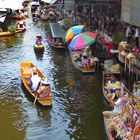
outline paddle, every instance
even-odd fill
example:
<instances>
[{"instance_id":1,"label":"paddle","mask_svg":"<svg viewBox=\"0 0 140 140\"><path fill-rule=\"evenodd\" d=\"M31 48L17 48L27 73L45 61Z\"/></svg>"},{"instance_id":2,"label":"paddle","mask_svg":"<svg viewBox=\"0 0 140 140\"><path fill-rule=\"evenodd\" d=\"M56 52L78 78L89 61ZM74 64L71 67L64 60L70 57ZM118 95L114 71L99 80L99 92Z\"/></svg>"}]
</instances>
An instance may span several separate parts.
<instances>
[{"instance_id":1,"label":"paddle","mask_svg":"<svg viewBox=\"0 0 140 140\"><path fill-rule=\"evenodd\" d=\"M37 100L37 96L35 96L35 99L33 105L34 103L34 107Z\"/></svg>"}]
</instances>

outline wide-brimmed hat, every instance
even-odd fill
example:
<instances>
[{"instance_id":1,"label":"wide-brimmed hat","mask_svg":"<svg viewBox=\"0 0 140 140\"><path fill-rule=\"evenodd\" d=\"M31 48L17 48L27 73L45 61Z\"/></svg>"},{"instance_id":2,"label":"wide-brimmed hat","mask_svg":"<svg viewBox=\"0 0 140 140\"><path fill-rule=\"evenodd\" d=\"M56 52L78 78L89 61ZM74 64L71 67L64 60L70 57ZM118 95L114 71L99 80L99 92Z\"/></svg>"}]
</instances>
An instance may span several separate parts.
<instances>
[{"instance_id":1,"label":"wide-brimmed hat","mask_svg":"<svg viewBox=\"0 0 140 140\"><path fill-rule=\"evenodd\" d=\"M49 83L48 82L46 78L42 78L41 83L45 84Z\"/></svg>"},{"instance_id":2,"label":"wide-brimmed hat","mask_svg":"<svg viewBox=\"0 0 140 140\"><path fill-rule=\"evenodd\" d=\"M36 71L37 70L36 67L31 68L34 70L32 71Z\"/></svg>"}]
</instances>

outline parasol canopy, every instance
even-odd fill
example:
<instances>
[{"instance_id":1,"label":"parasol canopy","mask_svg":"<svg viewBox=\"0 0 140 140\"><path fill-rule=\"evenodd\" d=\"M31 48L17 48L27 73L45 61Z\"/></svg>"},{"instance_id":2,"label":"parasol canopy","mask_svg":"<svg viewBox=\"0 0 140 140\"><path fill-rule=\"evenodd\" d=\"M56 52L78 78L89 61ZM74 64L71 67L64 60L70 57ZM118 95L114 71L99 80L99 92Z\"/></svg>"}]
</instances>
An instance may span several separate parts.
<instances>
[{"instance_id":1,"label":"parasol canopy","mask_svg":"<svg viewBox=\"0 0 140 140\"><path fill-rule=\"evenodd\" d=\"M71 41L74 36L79 34L83 31L84 25L76 25L78 26L74 26L69 29L68 30L65 37L65 42L67 42Z\"/></svg>"},{"instance_id":2,"label":"parasol canopy","mask_svg":"<svg viewBox=\"0 0 140 140\"><path fill-rule=\"evenodd\" d=\"M94 43L95 43L97 35L96 33L90 32L83 32L85 33L81 33L73 38L74 39L70 42L69 47L69 49L74 50L81 50Z\"/></svg>"}]
</instances>

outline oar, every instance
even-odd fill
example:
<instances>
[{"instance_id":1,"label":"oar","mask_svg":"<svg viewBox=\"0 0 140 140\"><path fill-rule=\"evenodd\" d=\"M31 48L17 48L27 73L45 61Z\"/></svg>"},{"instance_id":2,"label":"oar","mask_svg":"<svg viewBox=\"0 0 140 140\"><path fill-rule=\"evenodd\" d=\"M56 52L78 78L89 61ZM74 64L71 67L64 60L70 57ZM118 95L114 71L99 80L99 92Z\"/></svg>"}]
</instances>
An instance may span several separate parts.
<instances>
[{"instance_id":1,"label":"oar","mask_svg":"<svg viewBox=\"0 0 140 140\"><path fill-rule=\"evenodd\" d=\"M35 99L33 105L34 103L34 107L37 100L37 96L35 96Z\"/></svg>"}]
</instances>

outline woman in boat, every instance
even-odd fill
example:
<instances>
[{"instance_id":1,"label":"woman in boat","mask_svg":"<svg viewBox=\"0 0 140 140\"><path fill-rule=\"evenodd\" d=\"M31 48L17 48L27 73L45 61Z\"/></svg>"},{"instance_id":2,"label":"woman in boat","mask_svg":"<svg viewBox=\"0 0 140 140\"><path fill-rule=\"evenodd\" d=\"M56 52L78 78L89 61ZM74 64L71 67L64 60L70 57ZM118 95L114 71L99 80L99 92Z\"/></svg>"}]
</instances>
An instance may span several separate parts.
<instances>
[{"instance_id":1,"label":"woman in boat","mask_svg":"<svg viewBox=\"0 0 140 140\"><path fill-rule=\"evenodd\" d=\"M22 30L26 29L26 25L25 21L22 20L17 23L16 24L16 29L18 30Z\"/></svg>"},{"instance_id":2,"label":"woman in boat","mask_svg":"<svg viewBox=\"0 0 140 140\"><path fill-rule=\"evenodd\" d=\"M109 80L107 83L106 87L105 87L108 91L107 95L106 95L109 101L113 106L114 102L113 100L116 98L117 99L121 91L121 87L120 82L113 80Z\"/></svg>"},{"instance_id":3,"label":"woman in boat","mask_svg":"<svg viewBox=\"0 0 140 140\"><path fill-rule=\"evenodd\" d=\"M112 104L114 109L113 110L114 113L119 113L120 115L122 106L124 106L127 102L124 98L120 96L120 90L117 90L115 93L115 95L114 93L112 99L111 104Z\"/></svg>"},{"instance_id":4,"label":"woman in boat","mask_svg":"<svg viewBox=\"0 0 140 140\"><path fill-rule=\"evenodd\" d=\"M33 74L30 79L29 84L28 84L32 91L32 92L36 92L37 89L41 80L41 76L40 78L35 70L33 73Z\"/></svg>"},{"instance_id":5,"label":"woman in boat","mask_svg":"<svg viewBox=\"0 0 140 140\"><path fill-rule=\"evenodd\" d=\"M42 43L42 36L38 35L40 36L36 36L36 44L41 45Z\"/></svg>"},{"instance_id":6,"label":"woman in boat","mask_svg":"<svg viewBox=\"0 0 140 140\"><path fill-rule=\"evenodd\" d=\"M88 67L89 65L89 61L87 57L87 56L84 55L82 58L82 66L84 67Z\"/></svg>"},{"instance_id":7,"label":"woman in boat","mask_svg":"<svg viewBox=\"0 0 140 140\"><path fill-rule=\"evenodd\" d=\"M45 78L44 80L44 77L41 81L39 86L36 92L38 98L39 97L49 97L50 95L50 89L48 85L49 85L47 79Z\"/></svg>"},{"instance_id":8,"label":"woman in boat","mask_svg":"<svg viewBox=\"0 0 140 140\"><path fill-rule=\"evenodd\" d=\"M33 14L33 22L37 23L38 22L38 18L36 14Z\"/></svg>"}]
</instances>

